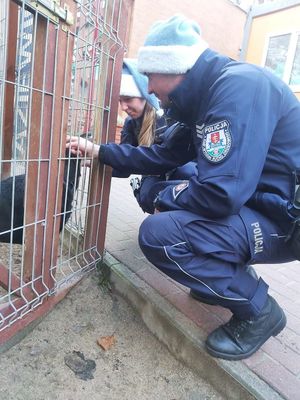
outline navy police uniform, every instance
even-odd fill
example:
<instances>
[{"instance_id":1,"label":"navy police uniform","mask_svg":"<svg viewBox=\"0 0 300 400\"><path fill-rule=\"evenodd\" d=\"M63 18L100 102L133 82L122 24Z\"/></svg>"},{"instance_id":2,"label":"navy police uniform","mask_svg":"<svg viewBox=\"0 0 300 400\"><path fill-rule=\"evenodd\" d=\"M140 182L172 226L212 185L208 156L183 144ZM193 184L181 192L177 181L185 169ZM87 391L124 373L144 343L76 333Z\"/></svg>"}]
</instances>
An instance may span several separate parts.
<instances>
[{"instance_id":1,"label":"navy police uniform","mask_svg":"<svg viewBox=\"0 0 300 400\"><path fill-rule=\"evenodd\" d=\"M159 176L144 176L139 186L139 191L134 190L134 193L139 205L143 210L144 212L153 213L154 211L153 201L159 189L165 187L166 183L165 180L179 180L186 179L198 173L197 172L196 162L192 161L184 165L173 169ZM128 144L137 147L138 145L138 138L144 117L142 116L135 119L131 117L126 117L123 128L121 132L121 138L120 145ZM165 133L169 125L174 122L164 115L161 116L157 115L155 123L154 140L154 144L161 144L165 139ZM114 168L112 172L112 177L125 178L130 176L131 172L127 170Z\"/></svg>"},{"instance_id":2,"label":"navy police uniform","mask_svg":"<svg viewBox=\"0 0 300 400\"><path fill-rule=\"evenodd\" d=\"M126 117L121 133L120 144L128 144L134 146L138 146L138 137L141 130L144 114L140 117L135 119L131 117ZM160 144L162 140L161 138L163 134L168 127L168 122L167 118L163 115L164 116L157 116L155 122L154 143ZM124 178L129 177L130 172L125 172L122 170L114 169L112 175L113 177L117 177Z\"/></svg>"},{"instance_id":3,"label":"navy police uniform","mask_svg":"<svg viewBox=\"0 0 300 400\"><path fill-rule=\"evenodd\" d=\"M160 174L196 158L199 173L186 181L171 183L161 190L156 198L155 206L163 212L147 217L140 227L139 243L146 257L156 266L173 279L228 308L239 318L246 319L259 315L267 299L268 286L260 277L258 281L245 271L248 264L289 262L295 259L285 239L290 228L292 219L288 211L288 205L293 200L300 167L300 103L285 83L266 70L250 64L240 63L206 49L182 81L169 96L171 103L169 113L170 117L185 124L189 128L183 128L173 140L150 148L111 145L101 145L99 155L101 162L130 173L147 174Z\"/></svg>"}]
</instances>

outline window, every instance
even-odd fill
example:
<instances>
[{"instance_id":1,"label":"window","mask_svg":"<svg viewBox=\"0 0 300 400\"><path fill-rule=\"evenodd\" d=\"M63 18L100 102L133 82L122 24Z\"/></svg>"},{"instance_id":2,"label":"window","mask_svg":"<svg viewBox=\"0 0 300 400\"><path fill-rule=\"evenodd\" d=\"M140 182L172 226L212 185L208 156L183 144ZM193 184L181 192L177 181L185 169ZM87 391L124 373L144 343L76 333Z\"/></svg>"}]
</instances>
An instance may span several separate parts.
<instances>
[{"instance_id":1,"label":"window","mask_svg":"<svg viewBox=\"0 0 300 400\"><path fill-rule=\"evenodd\" d=\"M295 91L300 91L300 32L291 32L283 34L270 36L267 41L267 48L263 65L288 84Z\"/></svg>"},{"instance_id":2,"label":"window","mask_svg":"<svg viewBox=\"0 0 300 400\"><path fill-rule=\"evenodd\" d=\"M283 79L284 69L285 71L288 50L290 39L291 34L287 34L278 36L270 37L269 41L267 54L265 63L265 67L273 72L277 76Z\"/></svg>"},{"instance_id":3,"label":"window","mask_svg":"<svg viewBox=\"0 0 300 400\"><path fill-rule=\"evenodd\" d=\"M294 56L293 64L290 77L290 85L300 85L300 35L299 33L296 47L296 48Z\"/></svg>"}]
</instances>

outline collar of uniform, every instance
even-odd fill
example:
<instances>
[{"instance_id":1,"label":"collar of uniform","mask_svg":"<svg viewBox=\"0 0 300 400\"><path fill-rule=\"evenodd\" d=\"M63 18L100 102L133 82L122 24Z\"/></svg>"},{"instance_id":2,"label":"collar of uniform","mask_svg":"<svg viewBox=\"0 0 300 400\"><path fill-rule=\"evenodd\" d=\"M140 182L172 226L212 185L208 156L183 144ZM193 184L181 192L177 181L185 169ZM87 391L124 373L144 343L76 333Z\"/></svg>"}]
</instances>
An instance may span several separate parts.
<instances>
[{"instance_id":1,"label":"collar of uniform","mask_svg":"<svg viewBox=\"0 0 300 400\"><path fill-rule=\"evenodd\" d=\"M170 109L168 111L168 115L175 119L186 123L191 126L195 123L199 116L199 110L201 109L205 110L208 102L209 95L208 93L209 89L219 76L223 67L232 61L230 58L221 55L210 49L206 49L198 59L193 67L187 73L184 80L171 92L169 96L171 103Z\"/></svg>"}]
</instances>

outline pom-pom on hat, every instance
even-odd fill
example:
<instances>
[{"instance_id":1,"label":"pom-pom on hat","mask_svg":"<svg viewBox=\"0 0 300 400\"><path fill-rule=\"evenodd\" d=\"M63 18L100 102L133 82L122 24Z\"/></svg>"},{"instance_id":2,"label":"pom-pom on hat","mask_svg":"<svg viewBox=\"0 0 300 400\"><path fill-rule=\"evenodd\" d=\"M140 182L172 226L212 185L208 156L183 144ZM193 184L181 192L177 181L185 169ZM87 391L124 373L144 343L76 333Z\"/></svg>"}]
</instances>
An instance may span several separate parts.
<instances>
[{"instance_id":1,"label":"pom-pom on hat","mask_svg":"<svg viewBox=\"0 0 300 400\"><path fill-rule=\"evenodd\" d=\"M144 99L153 107L157 110L159 109L159 104L158 100L155 95L148 93L148 78L144 75L138 72L137 65L137 60L133 59L125 58L123 61L122 75L121 80L120 96L139 97Z\"/></svg>"},{"instance_id":2,"label":"pom-pom on hat","mask_svg":"<svg viewBox=\"0 0 300 400\"><path fill-rule=\"evenodd\" d=\"M145 41L144 46L140 48L138 55L138 70L142 73L182 74L186 73L193 66L200 55L208 48L208 44L202 39L200 26L194 21L188 19L182 15L176 15L169 19L156 22L152 27Z\"/></svg>"}]
</instances>

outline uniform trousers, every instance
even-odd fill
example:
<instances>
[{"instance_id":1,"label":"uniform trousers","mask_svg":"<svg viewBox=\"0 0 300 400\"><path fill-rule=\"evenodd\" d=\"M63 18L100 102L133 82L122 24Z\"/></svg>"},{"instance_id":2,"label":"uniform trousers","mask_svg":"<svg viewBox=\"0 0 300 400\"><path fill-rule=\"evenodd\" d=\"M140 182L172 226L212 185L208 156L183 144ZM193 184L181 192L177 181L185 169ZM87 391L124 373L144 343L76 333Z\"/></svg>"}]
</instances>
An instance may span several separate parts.
<instances>
[{"instance_id":1,"label":"uniform trousers","mask_svg":"<svg viewBox=\"0 0 300 400\"><path fill-rule=\"evenodd\" d=\"M192 212L181 210L161 212L147 217L142 223L139 233L139 244L146 258L164 273L176 281L199 292L203 297L214 299L219 305L229 309L240 319L248 319L259 315L267 299L268 285L261 277L258 281L246 272L247 265L265 263L269 264L287 262L294 260L289 247L284 240L289 228L289 223L275 223L260 213L244 206L238 215L233 215L225 218L213 219L202 217Z\"/></svg>"}]
</instances>

